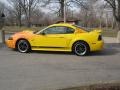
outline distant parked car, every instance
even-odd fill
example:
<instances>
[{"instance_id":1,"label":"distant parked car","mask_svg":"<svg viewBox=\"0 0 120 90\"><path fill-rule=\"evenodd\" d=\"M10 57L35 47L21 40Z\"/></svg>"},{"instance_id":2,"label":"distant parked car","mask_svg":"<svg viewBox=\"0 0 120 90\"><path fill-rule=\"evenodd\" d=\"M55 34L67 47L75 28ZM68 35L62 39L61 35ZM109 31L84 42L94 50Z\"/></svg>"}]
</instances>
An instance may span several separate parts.
<instances>
[{"instance_id":1,"label":"distant parked car","mask_svg":"<svg viewBox=\"0 0 120 90\"><path fill-rule=\"evenodd\" d=\"M30 30L26 31L19 32L15 34L10 37L9 38L6 42L7 46L10 48L17 49L19 52L24 53L28 52L32 50L52 51L61 51L70 52L74 52L76 55L81 56L85 55L92 51L99 51L103 49L103 42L102 37L100 31L101 30L94 30L90 32L87 31L83 28L79 27L75 25L64 23L58 23L60 24L55 24L51 25L46 28L42 30L40 30L36 32L28 31Z\"/></svg>"}]
</instances>

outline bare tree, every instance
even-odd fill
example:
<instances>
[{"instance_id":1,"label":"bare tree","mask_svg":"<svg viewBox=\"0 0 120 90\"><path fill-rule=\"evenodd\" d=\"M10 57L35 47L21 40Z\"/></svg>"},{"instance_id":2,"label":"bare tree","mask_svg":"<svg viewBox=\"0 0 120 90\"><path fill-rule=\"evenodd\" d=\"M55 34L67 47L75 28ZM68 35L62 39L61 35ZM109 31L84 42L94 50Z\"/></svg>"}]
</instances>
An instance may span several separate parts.
<instances>
[{"instance_id":1,"label":"bare tree","mask_svg":"<svg viewBox=\"0 0 120 90\"><path fill-rule=\"evenodd\" d=\"M4 22L4 13L3 15L4 9L4 5L1 1L0 4L0 30L3 26Z\"/></svg>"},{"instance_id":2,"label":"bare tree","mask_svg":"<svg viewBox=\"0 0 120 90\"><path fill-rule=\"evenodd\" d=\"M56 9L58 10L54 12L59 14L57 15L62 18L64 18L64 1L66 0L46 0L44 1L45 7L47 5L54 4L59 6L60 7ZM52 11L54 11L53 9ZM56 7L57 7L57 6L56 5ZM53 8L53 7L52 6L52 8Z\"/></svg>"},{"instance_id":3,"label":"bare tree","mask_svg":"<svg viewBox=\"0 0 120 90\"><path fill-rule=\"evenodd\" d=\"M111 7L113 11L113 16L114 16L116 20L118 25L118 29L120 30L120 0L105 0Z\"/></svg>"},{"instance_id":4,"label":"bare tree","mask_svg":"<svg viewBox=\"0 0 120 90\"><path fill-rule=\"evenodd\" d=\"M52 3L53 5L53 2L55 6L58 6L56 11L54 10L51 11L55 11L56 15L57 13L59 17L63 19L64 17L64 9L65 5L67 9L69 6L70 8L74 8L72 7L78 5L85 8L84 1L87 1L85 0L43 0L46 6L47 5L48 5ZM73 4L74 4L74 5L73 6ZM53 10L53 7L52 8ZM59 7L59 8L58 9L58 7ZM68 8L68 10L69 10L69 9Z\"/></svg>"},{"instance_id":5,"label":"bare tree","mask_svg":"<svg viewBox=\"0 0 120 90\"><path fill-rule=\"evenodd\" d=\"M87 2L91 0L70 0L69 2L73 3L73 4L79 8L83 8L87 10L90 8L88 7Z\"/></svg>"},{"instance_id":6,"label":"bare tree","mask_svg":"<svg viewBox=\"0 0 120 90\"><path fill-rule=\"evenodd\" d=\"M3 12L4 12L4 8L5 8L3 3L0 2L0 29L2 29L4 25L4 18L5 16ZM0 42L4 43L5 41L5 37L4 30L0 30Z\"/></svg>"},{"instance_id":7,"label":"bare tree","mask_svg":"<svg viewBox=\"0 0 120 90\"><path fill-rule=\"evenodd\" d=\"M15 25L19 25L19 23L17 15L15 11L10 7L6 7L5 9L6 19L5 25L9 25L7 26L11 25L11 26Z\"/></svg>"},{"instance_id":8,"label":"bare tree","mask_svg":"<svg viewBox=\"0 0 120 90\"><path fill-rule=\"evenodd\" d=\"M36 7L39 3L41 1L39 0L18 0L19 3L22 8L26 18L27 22L27 26L30 27L31 27L31 20L32 12Z\"/></svg>"},{"instance_id":9,"label":"bare tree","mask_svg":"<svg viewBox=\"0 0 120 90\"><path fill-rule=\"evenodd\" d=\"M43 13L41 9L35 9L33 12L32 16L31 17L32 24L34 24L36 26L42 26L43 20L45 15L44 11Z\"/></svg>"},{"instance_id":10,"label":"bare tree","mask_svg":"<svg viewBox=\"0 0 120 90\"><path fill-rule=\"evenodd\" d=\"M97 0L86 0L82 1L76 0L72 0L76 3L73 4L77 5L77 8L80 8L79 16L81 20L81 21L83 24L83 26L88 27L97 27L98 25L98 21L95 8L95 4L97 3Z\"/></svg>"},{"instance_id":11,"label":"bare tree","mask_svg":"<svg viewBox=\"0 0 120 90\"><path fill-rule=\"evenodd\" d=\"M10 8L10 5L7 9L8 11L15 14L16 18L16 22L21 28L22 23L21 19L22 15L22 8L20 4L19 0L8 0L8 1L11 6Z\"/></svg>"},{"instance_id":12,"label":"bare tree","mask_svg":"<svg viewBox=\"0 0 120 90\"><path fill-rule=\"evenodd\" d=\"M6 0L10 3L11 7L10 5L7 9L8 13L7 11L8 15L7 20L12 23L14 23L15 17L16 19L16 21L15 21L17 25L21 26L23 23L27 25L27 27L31 27L32 23L32 22L34 19L32 18L36 18L32 16L36 14L33 13L40 8L37 6L41 4L39 3L43 1L41 0ZM40 16L39 18L41 18Z\"/></svg>"}]
</instances>

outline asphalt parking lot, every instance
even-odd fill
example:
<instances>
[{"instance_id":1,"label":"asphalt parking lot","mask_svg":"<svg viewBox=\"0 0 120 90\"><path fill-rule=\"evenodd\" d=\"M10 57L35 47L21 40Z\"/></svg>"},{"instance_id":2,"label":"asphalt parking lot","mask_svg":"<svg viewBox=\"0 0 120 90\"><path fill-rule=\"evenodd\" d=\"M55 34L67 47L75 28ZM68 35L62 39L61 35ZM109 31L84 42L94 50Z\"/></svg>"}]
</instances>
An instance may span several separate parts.
<instances>
[{"instance_id":1,"label":"asphalt parking lot","mask_svg":"<svg viewBox=\"0 0 120 90\"><path fill-rule=\"evenodd\" d=\"M71 54L73 53L56 52L52 52L34 51L30 53L24 54L18 52L10 49L8 48L4 45L0 45L0 90L53 90L70 87L78 86L88 84L100 83L105 82L120 82L120 45L115 43L106 43L103 51L99 52L94 52L87 56L81 57Z\"/></svg>"}]
</instances>

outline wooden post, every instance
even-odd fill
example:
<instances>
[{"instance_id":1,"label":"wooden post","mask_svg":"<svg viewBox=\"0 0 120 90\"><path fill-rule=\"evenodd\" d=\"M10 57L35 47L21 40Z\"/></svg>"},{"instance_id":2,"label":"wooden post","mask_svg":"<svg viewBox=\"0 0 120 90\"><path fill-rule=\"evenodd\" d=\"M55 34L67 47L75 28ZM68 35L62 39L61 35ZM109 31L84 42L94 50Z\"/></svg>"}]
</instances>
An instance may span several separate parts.
<instances>
[{"instance_id":1,"label":"wooden post","mask_svg":"<svg viewBox=\"0 0 120 90\"><path fill-rule=\"evenodd\" d=\"M0 43L5 43L5 35L4 30L0 30Z\"/></svg>"},{"instance_id":2,"label":"wooden post","mask_svg":"<svg viewBox=\"0 0 120 90\"><path fill-rule=\"evenodd\" d=\"M3 29L2 31L2 29L4 25L4 18L5 16L2 12L0 15L0 43L5 43L5 34Z\"/></svg>"},{"instance_id":3,"label":"wooden post","mask_svg":"<svg viewBox=\"0 0 120 90\"><path fill-rule=\"evenodd\" d=\"M117 43L119 43L120 45L120 31L118 31L117 38Z\"/></svg>"}]
</instances>

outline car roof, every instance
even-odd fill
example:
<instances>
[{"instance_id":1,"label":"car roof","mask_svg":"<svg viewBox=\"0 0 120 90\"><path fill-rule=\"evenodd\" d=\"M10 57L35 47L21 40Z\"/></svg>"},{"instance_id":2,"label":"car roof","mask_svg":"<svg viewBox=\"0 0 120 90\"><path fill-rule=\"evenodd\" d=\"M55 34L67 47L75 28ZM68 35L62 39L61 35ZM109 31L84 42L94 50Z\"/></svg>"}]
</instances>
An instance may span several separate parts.
<instances>
[{"instance_id":1,"label":"car roof","mask_svg":"<svg viewBox=\"0 0 120 90\"><path fill-rule=\"evenodd\" d=\"M75 29L76 27L71 24L67 23L60 23L56 24L53 24L48 27L59 26L64 26L68 27L73 28Z\"/></svg>"}]
</instances>

